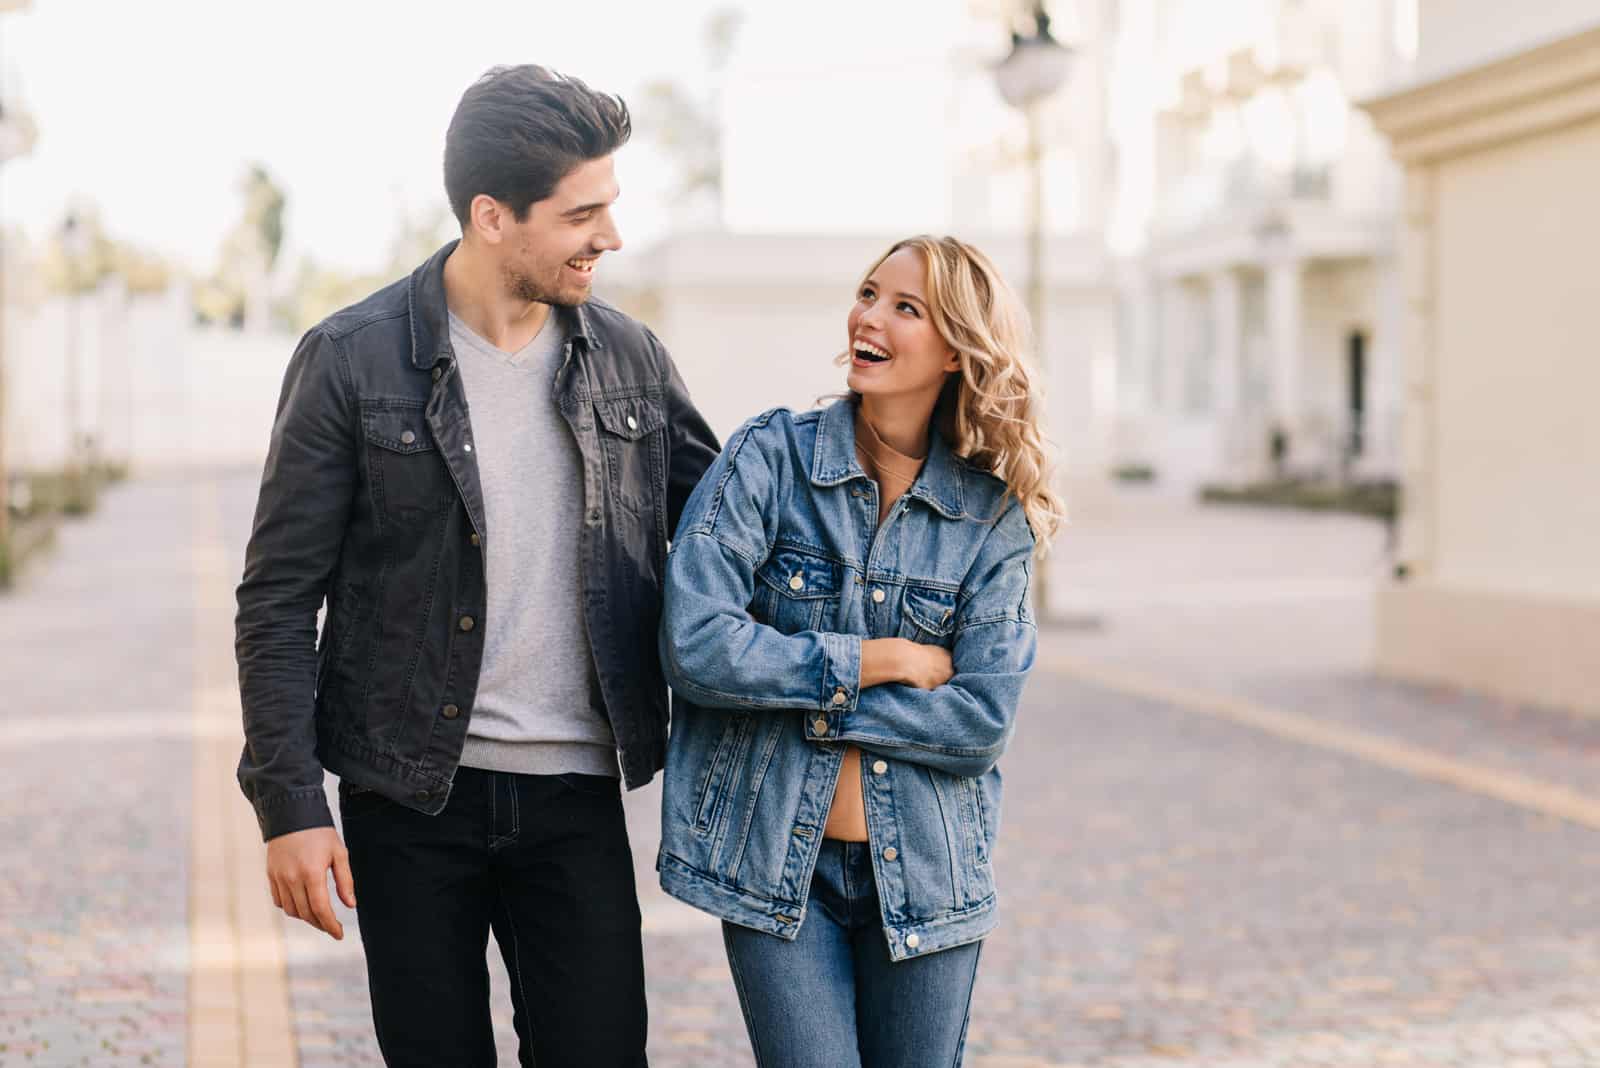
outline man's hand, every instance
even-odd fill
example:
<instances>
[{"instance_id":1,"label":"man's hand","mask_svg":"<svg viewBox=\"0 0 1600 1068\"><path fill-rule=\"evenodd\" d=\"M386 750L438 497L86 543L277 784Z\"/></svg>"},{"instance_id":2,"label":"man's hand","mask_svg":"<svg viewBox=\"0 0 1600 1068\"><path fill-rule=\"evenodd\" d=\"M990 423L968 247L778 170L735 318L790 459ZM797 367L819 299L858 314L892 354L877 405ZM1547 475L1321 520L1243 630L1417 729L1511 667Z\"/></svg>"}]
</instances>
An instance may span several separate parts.
<instances>
[{"instance_id":1,"label":"man's hand","mask_svg":"<svg viewBox=\"0 0 1600 1068\"><path fill-rule=\"evenodd\" d=\"M333 827L317 827L274 837L267 844L267 874L273 903L287 914L324 931L337 940L343 940L343 927L332 910L327 887L327 872L332 867L339 897L349 908L357 905L347 851Z\"/></svg>"},{"instance_id":2,"label":"man's hand","mask_svg":"<svg viewBox=\"0 0 1600 1068\"><path fill-rule=\"evenodd\" d=\"M943 647L919 643L899 638L865 640L862 644L861 669L861 686L865 688L890 682L895 682L931 691L949 682L955 673L951 652Z\"/></svg>"}]
</instances>

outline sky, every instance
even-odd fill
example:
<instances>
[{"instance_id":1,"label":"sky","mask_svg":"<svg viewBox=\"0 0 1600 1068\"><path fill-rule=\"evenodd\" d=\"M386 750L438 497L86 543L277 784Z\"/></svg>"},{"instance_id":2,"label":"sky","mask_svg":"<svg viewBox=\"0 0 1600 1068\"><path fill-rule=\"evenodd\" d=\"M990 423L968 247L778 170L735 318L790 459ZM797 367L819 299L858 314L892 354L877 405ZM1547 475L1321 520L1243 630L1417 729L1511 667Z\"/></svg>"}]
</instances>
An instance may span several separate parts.
<instances>
[{"instance_id":1,"label":"sky","mask_svg":"<svg viewBox=\"0 0 1600 1068\"><path fill-rule=\"evenodd\" d=\"M675 0L671 3L592 0L394 4L391 0L283 0L248 4L227 0L35 0L22 12L0 14L0 82L7 100L19 100L40 127L34 152L0 167L0 218L39 240L75 202L93 203L113 235L202 271L212 266L223 235L240 216L240 180L251 161L261 161L288 192L285 256L313 255L320 263L357 271L382 267L400 217L423 217L445 206L440 169L444 132L460 92L486 68L500 63L537 62L580 76L594 88L630 95L651 78L672 77L695 89L704 84L703 26L712 10L757 5L764 0ZM617 161L623 196L617 210L626 237L645 243L668 224L661 200L673 176L661 153L639 134Z\"/></svg>"}]
</instances>

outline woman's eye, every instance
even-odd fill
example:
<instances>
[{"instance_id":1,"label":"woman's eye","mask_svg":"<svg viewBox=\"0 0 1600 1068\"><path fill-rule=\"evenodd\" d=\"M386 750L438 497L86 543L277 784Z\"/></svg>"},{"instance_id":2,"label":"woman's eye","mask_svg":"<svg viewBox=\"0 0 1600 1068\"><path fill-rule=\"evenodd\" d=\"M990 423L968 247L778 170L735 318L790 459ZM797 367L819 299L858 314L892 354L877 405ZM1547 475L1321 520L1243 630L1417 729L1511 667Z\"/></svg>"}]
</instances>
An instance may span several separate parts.
<instances>
[{"instance_id":1,"label":"woman's eye","mask_svg":"<svg viewBox=\"0 0 1600 1068\"><path fill-rule=\"evenodd\" d=\"M870 300L875 296L874 292L869 288L864 288L860 291L858 300Z\"/></svg>"},{"instance_id":2,"label":"woman's eye","mask_svg":"<svg viewBox=\"0 0 1600 1068\"><path fill-rule=\"evenodd\" d=\"M905 311L916 317L920 317L920 314L915 306L908 302L902 301L897 305L897 309Z\"/></svg>"}]
</instances>

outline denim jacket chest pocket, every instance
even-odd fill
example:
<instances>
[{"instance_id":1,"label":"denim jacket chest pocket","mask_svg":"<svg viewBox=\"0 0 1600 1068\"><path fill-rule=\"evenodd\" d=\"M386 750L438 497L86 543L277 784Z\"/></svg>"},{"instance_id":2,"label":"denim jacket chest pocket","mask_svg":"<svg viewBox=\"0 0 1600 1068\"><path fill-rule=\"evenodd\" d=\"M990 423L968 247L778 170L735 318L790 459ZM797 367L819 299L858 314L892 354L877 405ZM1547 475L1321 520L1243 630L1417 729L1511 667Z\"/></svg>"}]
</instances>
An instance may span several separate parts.
<instances>
[{"instance_id":1,"label":"denim jacket chest pocket","mask_svg":"<svg viewBox=\"0 0 1600 1068\"><path fill-rule=\"evenodd\" d=\"M422 524L450 508L456 496L453 480L435 441L420 403L382 403L362 408L362 425L366 446L367 471L375 513L392 522L405 525Z\"/></svg>"},{"instance_id":2,"label":"denim jacket chest pocket","mask_svg":"<svg viewBox=\"0 0 1600 1068\"><path fill-rule=\"evenodd\" d=\"M607 480L614 497L627 509L637 515L647 515L656 496L652 489L664 480L665 456L664 429L667 421L660 400L641 395L616 398L596 398L593 402L603 454L607 469Z\"/></svg>"},{"instance_id":3,"label":"denim jacket chest pocket","mask_svg":"<svg viewBox=\"0 0 1600 1068\"><path fill-rule=\"evenodd\" d=\"M822 556L791 548L776 548L758 570L754 596L750 609L756 619L786 634L830 629L838 616L842 583L842 565Z\"/></svg>"},{"instance_id":4,"label":"denim jacket chest pocket","mask_svg":"<svg viewBox=\"0 0 1600 1068\"><path fill-rule=\"evenodd\" d=\"M953 646L957 600L957 591L936 586L907 583L903 593L898 637L925 644L933 644L948 647Z\"/></svg>"}]
</instances>

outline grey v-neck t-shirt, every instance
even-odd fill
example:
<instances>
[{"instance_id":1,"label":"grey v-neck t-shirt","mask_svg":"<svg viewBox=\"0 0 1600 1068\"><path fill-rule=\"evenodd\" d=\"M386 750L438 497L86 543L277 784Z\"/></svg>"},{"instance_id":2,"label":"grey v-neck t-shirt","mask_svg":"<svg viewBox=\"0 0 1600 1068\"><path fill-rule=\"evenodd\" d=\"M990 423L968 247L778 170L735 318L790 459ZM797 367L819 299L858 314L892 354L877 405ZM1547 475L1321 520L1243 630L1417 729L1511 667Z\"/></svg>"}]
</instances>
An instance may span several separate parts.
<instances>
[{"instance_id":1,"label":"grey v-neck t-shirt","mask_svg":"<svg viewBox=\"0 0 1600 1068\"><path fill-rule=\"evenodd\" d=\"M601 702L584 612L578 538L585 504L581 453L554 399L554 379L565 356L567 336L558 311L553 308L542 331L520 351L507 354L476 334L452 313L449 317L450 337L467 400L473 447L484 497L486 598L483 626L483 661L461 763L473 768L531 774L585 773L618 776L615 740Z\"/></svg>"}]
</instances>

